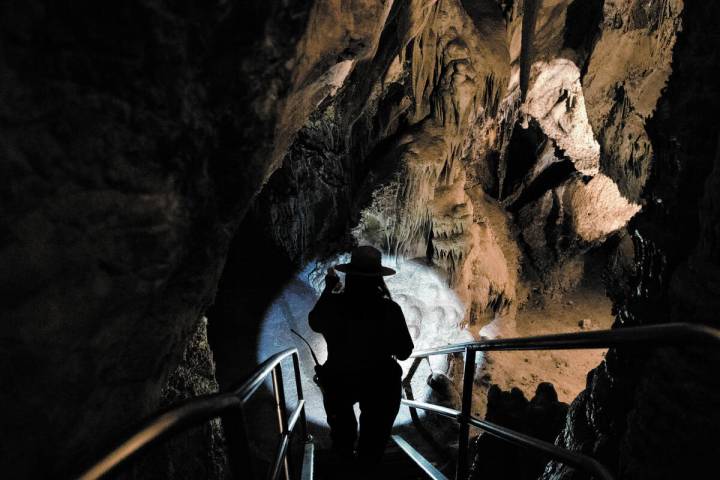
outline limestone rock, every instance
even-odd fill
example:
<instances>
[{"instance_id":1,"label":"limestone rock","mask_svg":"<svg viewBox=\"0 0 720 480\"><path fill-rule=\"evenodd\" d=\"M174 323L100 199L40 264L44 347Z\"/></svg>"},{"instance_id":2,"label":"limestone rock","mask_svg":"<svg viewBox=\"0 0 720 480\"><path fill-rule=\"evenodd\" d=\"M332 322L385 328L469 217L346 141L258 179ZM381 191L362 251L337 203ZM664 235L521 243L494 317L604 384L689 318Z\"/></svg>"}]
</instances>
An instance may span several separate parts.
<instances>
[{"instance_id":1,"label":"limestone rock","mask_svg":"<svg viewBox=\"0 0 720 480\"><path fill-rule=\"evenodd\" d=\"M645 127L647 119L651 117L672 70L672 53L681 19L683 2L679 0L657 3L634 0L625 2L605 2L603 9L603 20L600 35L590 57L586 75L582 81L588 107L588 118L597 136L601 149L601 171L614 180L625 198L637 202L647 182L653 156L653 149Z\"/></svg>"},{"instance_id":2,"label":"limestone rock","mask_svg":"<svg viewBox=\"0 0 720 480\"><path fill-rule=\"evenodd\" d=\"M215 419L197 428L192 429L153 449L132 466L132 473L135 478L171 478L186 479L207 478L220 479L231 478L225 436L219 419ZM203 318L198 322L196 330L188 342L179 365L171 374L162 392L162 407L169 407L198 396L217 393L219 389L215 376L215 367L207 336L207 319Z\"/></svg>"},{"instance_id":3,"label":"limestone rock","mask_svg":"<svg viewBox=\"0 0 720 480\"><path fill-rule=\"evenodd\" d=\"M578 322L578 326L582 329L591 329L593 324L591 319L587 318L583 319L582 319Z\"/></svg>"},{"instance_id":4,"label":"limestone rock","mask_svg":"<svg viewBox=\"0 0 720 480\"><path fill-rule=\"evenodd\" d=\"M0 192L0 261L6 325L0 342L2 431L15 442L0 450L0 459L13 477L72 476L127 428L160 407L169 377L187 387L211 377L177 369L183 358L202 366L208 352L195 335L196 321L217 301L209 322L222 384L229 385L252 366L259 319L281 284L310 259L328 261L360 241L432 265L466 304L465 318L447 323L475 336L489 320L504 335L513 333L515 311L533 293L551 298L575 287L583 276L586 256L608 242L615 250L605 279L621 326L682 319L716 325L718 279L717 118L717 2L614 0L408 0L264 0L212 2L208 5L154 1L58 3L33 0L0 6L0 168L7 180ZM697 410L718 401L702 380L707 364L699 355L614 351L589 375L587 389L572 405L560 444L592 454L629 479L684 474L659 461L657 472L643 464L643 458L672 459L666 444L644 439L665 437L669 431L651 426L653 416L671 412L676 430L686 456L698 462L717 455L693 439L689 428L697 428ZM459 383L458 362L433 380L448 391ZM663 384L663 376L692 385L685 393ZM570 478L566 468L551 464L546 478ZM256 272L261 257L276 277ZM229 364L239 344L243 362Z\"/></svg>"},{"instance_id":5,"label":"limestone rock","mask_svg":"<svg viewBox=\"0 0 720 480\"><path fill-rule=\"evenodd\" d=\"M718 268L714 236L715 209L717 189L711 187L717 179L717 109L720 93L715 85L701 98L694 95L704 75L718 68L720 61L717 51L704 49L711 41L708 35L720 13L718 5L686 2L682 14L683 29L674 48L672 73L647 128L655 158L643 194L648 204L630 225L631 234L621 244L609 288L618 311L616 327L676 321L697 322L717 326L717 318L709 316L707 308L712 308L717 284L713 279ZM720 421L708 404L718 401L714 370L717 354L707 349L676 348L653 351L610 350L604 363L588 375L587 389L574 401L559 444L592 455L624 478L640 479L700 477L713 468L718 452L716 444L697 434L700 428L711 437L715 436ZM663 33L664 20L671 21L675 11L672 3L660 12L653 10L656 5L631 4L634 17L626 29L639 23ZM543 474L545 479L587 478L587 476L552 462ZM618 15L615 19L619 29L627 18ZM687 217L687 211L699 211L697 216ZM681 462L669 461L669 457L685 459ZM678 441L664 442L668 435Z\"/></svg>"}]
</instances>

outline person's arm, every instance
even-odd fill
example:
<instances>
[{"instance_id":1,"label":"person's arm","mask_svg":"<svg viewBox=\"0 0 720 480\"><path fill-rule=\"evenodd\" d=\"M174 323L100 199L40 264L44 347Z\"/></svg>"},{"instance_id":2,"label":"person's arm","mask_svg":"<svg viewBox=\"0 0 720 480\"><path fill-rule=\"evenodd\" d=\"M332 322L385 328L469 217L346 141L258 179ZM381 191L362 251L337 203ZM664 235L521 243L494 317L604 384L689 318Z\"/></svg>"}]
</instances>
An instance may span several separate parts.
<instances>
[{"instance_id":1,"label":"person's arm","mask_svg":"<svg viewBox=\"0 0 720 480\"><path fill-rule=\"evenodd\" d=\"M325 276L325 287L314 307L310 312L308 316L310 326L312 330L321 333L326 329L326 323L331 316L331 308L333 292L332 292L339 283L339 278L332 267Z\"/></svg>"},{"instance_id":2,"label":"person's arm","mask_svg":"<svg viewBox=\"0 0 720 480\"><path fill-rule=\"evenodd\" d=\"M392 316L391 323L393 330L392 346L393 350L392 354L396 356L398 360L405 360L411 355L414 345L405 320L401 307L396 303L392 301L391 314Z\"/></svg>"}]
</instances>

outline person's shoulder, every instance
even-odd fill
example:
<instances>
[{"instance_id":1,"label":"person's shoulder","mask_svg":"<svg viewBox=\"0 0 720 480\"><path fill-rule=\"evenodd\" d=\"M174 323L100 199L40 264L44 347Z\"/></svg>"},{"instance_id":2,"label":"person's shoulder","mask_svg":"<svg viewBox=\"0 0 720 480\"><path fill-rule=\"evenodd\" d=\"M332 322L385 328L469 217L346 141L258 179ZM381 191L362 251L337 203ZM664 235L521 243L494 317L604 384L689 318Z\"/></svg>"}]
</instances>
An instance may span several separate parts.
<instances>
[{"instance_id":1,"label":"person's shoulder","mask_svg":"<svg viewBox=\"0 0 720 480\"><path fill-rule=\"evenodd\" d=\"M381 301L384 307L385 308L390 311L394 312L398 312L402 313L402 309L398 303L391 299L385 298L384 297Z\"/></svg>"},{"instance_id":2,"label":"person's shoulder","mask_svg":"<svg viewBox=\"0 0 720 480\"><path fill-rule=\"evenodd\" d=\"M328 295L322 296L321 299L326 308L330 308L332 309L337 308L341 308L346 301L345 295L341 292L339 293L331 293Z\"/></svg>"},{"instance_id":3,"label":"person's shoulder","mask_svg":"<svg viewBox=\"0 0 720 480\"><path fill-rule=\"evenodd\" d=\"M348 302L349 301L348 296L343 291L337 293L333 293L327 297L332 304L341 305Z\"/></svg>"}]
</instances>

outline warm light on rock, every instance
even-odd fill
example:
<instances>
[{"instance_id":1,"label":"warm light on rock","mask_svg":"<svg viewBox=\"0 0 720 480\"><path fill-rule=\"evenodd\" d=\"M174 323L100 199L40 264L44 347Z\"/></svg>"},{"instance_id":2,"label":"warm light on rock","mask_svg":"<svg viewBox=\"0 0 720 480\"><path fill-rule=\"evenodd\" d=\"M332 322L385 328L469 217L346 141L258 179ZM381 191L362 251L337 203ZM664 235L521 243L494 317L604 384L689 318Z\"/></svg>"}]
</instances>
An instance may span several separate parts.
<instances>
[{"instance_id":1,"label":"warm light on rock","mask_svg":"<svg viewBox=\"0 0 720 480\"><path fill-rule=\"evenodd\" d=\"M326 269L359 245L374 246L399 273L387 280L417 348L488 338L522 337L683 322L717 328L720 305L720 94L719 1L675 0L224 0L219 2L11 0L0 4L0 279L3 324L0 331L0 468L6 478L75 478L108 448L166 405L238 386L269 355L291 345L300 348L312 435L318 440L318 480L347 478L322 471L329 435L307 348L288 331L291 327L305 334L323 358L325 343L306 323ZM598 460L619 479L703 478L714 468L720 424L716 352L707 348L632 348L624 345L606 350L484 352L466 369L464 356L446 353L421 362L411 382L416 397L459 409L467 369L472 415L491 417ZM146 454L118 475L134 478L229 478L242 435L217 419ZM479 440L474 476L559 480L577 477L568 467L501 446L484 437ZM431 413L412 425L404 408L395 427L446 476L453 477L459 441L455 422ZM280 432L271 388L259 388L245 416L257 476L272 463Z\"/></svg>"}]
</instances>

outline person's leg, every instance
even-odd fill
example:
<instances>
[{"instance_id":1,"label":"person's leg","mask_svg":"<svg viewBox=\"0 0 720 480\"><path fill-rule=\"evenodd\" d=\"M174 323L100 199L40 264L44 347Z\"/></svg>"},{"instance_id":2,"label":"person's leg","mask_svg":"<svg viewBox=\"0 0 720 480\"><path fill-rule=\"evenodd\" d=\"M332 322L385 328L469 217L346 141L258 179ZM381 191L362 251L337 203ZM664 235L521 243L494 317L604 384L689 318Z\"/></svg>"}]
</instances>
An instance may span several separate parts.
<instances>
[{"instance_id":1,"label":"person's leg","mask_svg":"<svg viewBox=\"0 0 720 480\"><path fill-rule=\"evenodd\" d=\"M360 436L358 450L360 463L367 469L372 469L380 462L390 436L393 424L399 409L401 397L401 389L400 378L393 375L389 378L375 379L364 384L368 387L360 400Z\"/></svg>"},{"instance_id":2,"label":"person's leg","mask_svg":"<svg viewBox=\"0 0 720 480\"><path fill-rule=\"evenodd\" d=\"M349 397L340 384L329 388L327 386L323 399L329 426L330 426L333 449L342 457L351 457L353 454L354 447L357 436L357 422L353 407L354 402L350 396Z\"/></svg>"}]
</instances>

